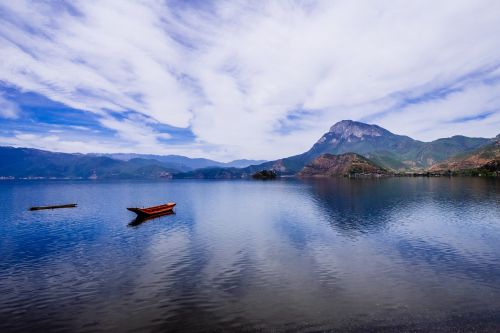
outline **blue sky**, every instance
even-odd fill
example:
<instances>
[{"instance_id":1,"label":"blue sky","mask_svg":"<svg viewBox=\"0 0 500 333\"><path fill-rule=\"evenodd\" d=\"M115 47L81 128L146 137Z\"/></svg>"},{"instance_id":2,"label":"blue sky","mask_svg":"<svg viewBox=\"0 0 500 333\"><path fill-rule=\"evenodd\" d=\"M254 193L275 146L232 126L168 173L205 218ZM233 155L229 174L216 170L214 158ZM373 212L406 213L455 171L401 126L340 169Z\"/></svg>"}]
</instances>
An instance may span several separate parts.
<instances>
[{"instance_id":1,"label":"blue sky","mask_svg":"<svg viewBox=\"0 0 500 333\"><path fill-rule=\"evenodd\" d=\"M458 134L491 138L500 132L500 4L496 1L323 1L125 1L39 1L17 0L0 3L0 145L25 146L65 152L129 152L183 155L228 160L239 158L274 159L306 151L334 123L344 118L379 124L393 132L426 141Z\"/></svg>"}]
</instances>

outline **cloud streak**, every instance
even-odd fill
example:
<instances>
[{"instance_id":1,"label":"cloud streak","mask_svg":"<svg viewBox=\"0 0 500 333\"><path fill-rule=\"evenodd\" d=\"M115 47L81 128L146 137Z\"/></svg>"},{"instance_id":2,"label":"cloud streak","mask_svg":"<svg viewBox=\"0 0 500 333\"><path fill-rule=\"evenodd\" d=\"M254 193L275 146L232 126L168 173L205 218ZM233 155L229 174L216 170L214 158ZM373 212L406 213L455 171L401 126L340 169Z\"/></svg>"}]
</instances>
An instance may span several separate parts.
<instances>
[{"instance_id":1,"label":"cloud streak","mask_svg":"<svg viewBox=\"0 0 500 333\"><path fill-rule=\"evenodd\" d=\"M419 1L400 3L388 1L271 1L250 3L245 1L214 1L201 7L172 1L109 1L35 2L20 0L0 5L0 49L5 60L0 63L0 81L23 91L32 91L73 108L92 113L103 126L116 133L116 137L127 140L131 151L174 151L193 156L197 154L225 160L242 157L271 159L303 152L336 121L346 118L376 122L392 131L425 140L456 134L494 136L500 127L500 66L500 4L496 1ZM168 143L176 135L156 129L162 125L189 129L196 139L176 146ZM0 111L4 117L18 115L17 111ZM108 150L108 146L95 142L95 150Z\"/></svg>"},{"instance_id":2,"label":"cloud streak","mask_svg":"<svg viewBox=\"0 0 500 333\"><path fill-rule=\"evenodd\" d=\"M14 119L18 118L20 111L20 110L17 105L13 102L7 99L0 92L0 118Z\"/></svg>"}]
</instances>

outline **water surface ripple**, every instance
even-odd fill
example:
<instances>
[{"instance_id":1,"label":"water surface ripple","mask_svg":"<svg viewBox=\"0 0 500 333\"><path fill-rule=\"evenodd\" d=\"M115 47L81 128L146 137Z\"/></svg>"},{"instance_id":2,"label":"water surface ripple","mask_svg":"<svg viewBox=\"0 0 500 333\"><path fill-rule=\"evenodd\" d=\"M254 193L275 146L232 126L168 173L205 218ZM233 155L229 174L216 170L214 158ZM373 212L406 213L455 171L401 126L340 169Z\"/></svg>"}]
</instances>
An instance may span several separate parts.
<instances>
[{"instance_id":1,"label":"water surface ripple","mask_svg":"<svg viewBox=\"0 0 500 333\"><path fill-rule=\"evenodd\" d=\"M440 331L500 331L500 181L492 179L470 178L404 178L375 180L348 180L212 181L187 180L154 182L126 181L0 181L0 332L49 331L53 332L224 331ZM125 207L154 205L176 200L176 214L150 220L135 226L128 226L135 216ZM29 206L77 202L79 208L29 212Z\"/></svg>"}]
</instances>

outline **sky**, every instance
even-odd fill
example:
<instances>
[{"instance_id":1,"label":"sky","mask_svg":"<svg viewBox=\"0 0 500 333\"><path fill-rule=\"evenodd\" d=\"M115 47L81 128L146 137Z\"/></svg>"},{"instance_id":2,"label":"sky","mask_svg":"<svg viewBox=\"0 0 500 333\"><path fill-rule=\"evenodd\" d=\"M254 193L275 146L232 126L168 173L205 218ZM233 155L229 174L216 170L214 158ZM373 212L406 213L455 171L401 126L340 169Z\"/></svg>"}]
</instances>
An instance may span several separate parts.
<instances>
[{"instance_id":1,"label":"sky","mask_svg":"<svg viewBox=\"0 0 500 333\"><path fill-rule=\"evenodd\" d=\"M270 160L307 151L337 120L350 119L378 125L396 133L427 141L459 134L476 137L493 137L500 133L500 1L474 0L373 0L233 1L103 0L42 1L17 0L0 2L0 144L65 152L101 153L124 152L185 155L227 161L241 158Z\"/></svg>"}]
</instances>

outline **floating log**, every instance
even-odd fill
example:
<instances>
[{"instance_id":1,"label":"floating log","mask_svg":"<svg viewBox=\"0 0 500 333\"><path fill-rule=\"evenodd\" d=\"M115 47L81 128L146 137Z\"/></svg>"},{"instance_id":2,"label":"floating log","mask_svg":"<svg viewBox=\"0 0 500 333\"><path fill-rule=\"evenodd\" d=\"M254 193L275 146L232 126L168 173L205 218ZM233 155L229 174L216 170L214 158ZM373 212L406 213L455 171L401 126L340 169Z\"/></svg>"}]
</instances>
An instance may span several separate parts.
<instances>
[{"instance_id":1,"label":"floating log","mask_svg":"<svg viewBox=\"0 0 500 333\"><path fill-rule=\"evenodd\" d=\"M68 208L73 208L77 207L77 204L64 204L66 205L62 205L44 206L35 206L30 208L29 210L31 211L42 210L51 209Z\"/></svg>"}]
</instances>

